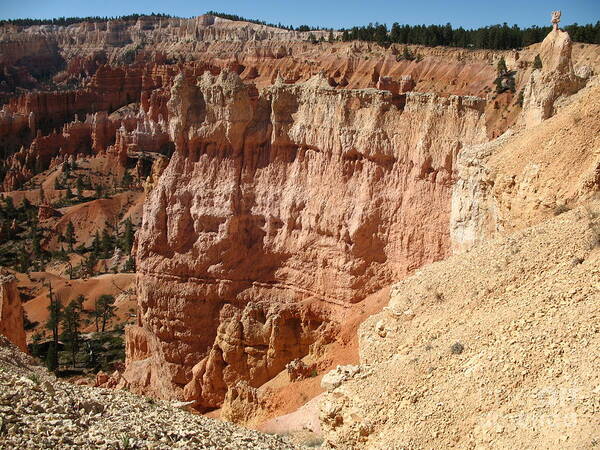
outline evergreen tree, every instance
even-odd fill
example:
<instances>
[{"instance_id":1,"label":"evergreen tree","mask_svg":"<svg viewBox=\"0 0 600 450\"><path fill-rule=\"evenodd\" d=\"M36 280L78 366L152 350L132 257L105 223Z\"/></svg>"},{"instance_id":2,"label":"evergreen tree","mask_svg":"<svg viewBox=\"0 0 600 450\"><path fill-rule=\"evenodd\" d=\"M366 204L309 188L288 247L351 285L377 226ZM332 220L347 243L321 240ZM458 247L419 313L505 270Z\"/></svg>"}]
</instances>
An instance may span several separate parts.
<instances>
[{"instance_id":1,"label":"evergreen tree","mask_svg":"<svg viewBox=\"0 0 600 450\"><path fill-rule=\"evenodd\" d=\"M66 227L65 235L64 239L68 246L69 252L73 252L73 245L75 244L76 240L74 227L72 222L70 221L69 221Z\"/></svg>"},{"instance_id":2,"label":"evergreen tree","mask_svg":"<svg viewBox=\"0 0 600 450\"><path fill-rule=\"evenodd\" d=\"M132 249L135 235L135 232L132 221L129 218L124 221L125 227L125 231L124 229L123 235L121 239L121 248L125 254L130 254Z\"/></svg>"},{"instance_id":3,"label":"evergreen tree","mask_svg":"<svg viewBox=\"0 0 600 450\"><path fill-rule=\"evenodd\" d=\"M76 354L80 347L80 317L83 301L78 298L70 302L64 310L62 320L63 330L62 337L67 347L71 351L72 366L75 367L76 361Z\"/></svg>"},{"instance_id":4,"label":"evergreen tree","mask_svg":"<svg viewBox=\"0 0 600 450\"><path fill-rule=\"evenodd\" d=\"M121 185L124 188L129 188L131 185L133 180L131 174L127 171L126 171L122 178Z\"/></svg>"},{"instance_id":5,"label":"evergreen tree","mask_svg":"<svg viewBox=\"0 0 600 450\"><path fill-rule=\"evenodd\" d=\"M4 213L8 219L13 219L17 218L17 211L14 205L13 200L11 196L8 196L4 198L5 207Z\"/></svg>"},{"instance_id":6,"label":"evergreen tree","mask_svg":"<svg viewBox=\"0 0 600 450\"><path fill-rule=\"evenodd\" d=\"M494 80L494 83L496 87L495 89L496 93L501 93L505 90L503 82L504 78L500 76Z\"/></svg>"},{"instance_id":7,"label":"evergreen tree","mask_svg":"<svg viewBox=\"0 0 600 450\"><path fill-rule=\"evenodd\" d=\"M46 360L45 361L47 369L52 372L57 372L59 367L58 348L58 344L53 341L48 345L48 352L46 356Z\"/></svg>"},{"instance_id":8,"label":"evergreen tree","mask_svg":"<svg viewBox=\"0 0 600 450\"><path fill-rule=\"evenodd\" d=\"M101 244L100 243L100 236L98 231L96 231L93 239L91 244L91 248L90 251L94 254L98 256L100 255Z\"/></svg>"},{"instance_id":9,"label":"evergreen tree","mask_svg":"<svg viewBox=\"0 0 600 450\"><path fill-rule=\"evenodd\" d=\"M95 267L98 261L98 257L97 254L92 251L82 262L82 267L87 275L92 276L94 275Z\"/></svg>"},{"instance_id":10,"label":"evergreen tree","mask_svg":"<svg viewBox=\"0 0 600 450\"><path fill-rule=\"evenodd\" d=\"M50 301L48 308L49 316L45 326L48 329L52 331L52 341L49 347L46 363L49 370L55 372L57 371L59 366L58 355L59 331L59 327L62 317L63 312L61 303L59 298L53 294L52 287L50 283L48 285L49 292L48 296Z\"/></svg>"},{"instance_id":11,"label":"evergreen tree","mask_svg":"<svg viewBox=\"0 0 600 450\"><path fill-rule=\"evenodd\" d=\"M533 67L535 69L541 69L542 67L542 61L539 54L537 54L534 60Z\"/></svg>"},{"instance_id":12,"label":"evergreen tree","mask_svg":"<svg viewBox=\"0 0 600 450\"><path fill-rule=\"evenodd\" d=\"M127 272L134 272L136 271L136 267L134 258L130 256L127 260L124 267L124 271Z\"/></svg>"},{"instance_id":13,"label":"evergreen tree","mask_svg":"<svg viewBox=\"0 0 600 450\"><path fill-rule=\"evenodd\" d=\"M42 255L41 243L40 234L39 234L36 229L33 233L32 238L32 252L33 256L37 259L41 259Z\"/></svg>"},{"instance_id":14,"label":"evergreen tree","mask_svg":"<svg viewBox=\"0 0 600 450\"><path fill-rule=\"evenodd\" d=\"M97 299L95 303L95 308L94 315L96 322L96 330L98 331L100 321L100 332L105 332L106 325L110 320L112 318L116 316L115 312L117 308L114 306L115 300L114 296L106 294L104 294Z\"/></svg>"},{"instance_id":15,"label":"evergreen tree","mask_svg":"<svg viewBox=\"0 0 600 450\"><path fill-rule=\"evenodd\" d=\"M497 73L499 77L503 76L504 75L508 72L507 66L504 57L500 57L502 58L498 61L497 68Z\"/></svg>"},{"instance_id":16,"label":"evergreen tree","mask_svg":"<svg viewBox=\"0 0 600 450\"><path fill-rule=\"evenodd\" d=\"M31 265L30 256L26 250L23 246L21 246L18 252L18 262L19 272L23 273L27 273Z\"/></svg>"},{"instance_id":17,"label":"evergreen tree","mask_svg":"<svg viewBox=\"0 0 600 450\"><path fill-rule=\"evenodd\" d=\"M81 176L78 176L76 182L76 188L78 197L82 197L84 186L83 180Z\"/></svg>"},{"instance_id":18,"label":"evergreen tree","mask_svg":"<svg viewBox=\"0 0 600 450\"><path fill-rule=\"evenodd\" d=\"M101 239L100 243L100 247L101 253L103 258L108 258L112 255L114 248L114 240L106 228L104 228Z\"/></svg>"},{"instance_id":19,"label":"evergreen tree","mask_svg":"<svg viewBox=\"0 0 600 450\"><path fill-rule=\"evenodd\" d=\"M317 42L317 40L314 34L313 33L309 33L308 40L311 44L316 44Z\"/></svg>"},{"instance_id":20,"label":"evergreen tree","mask_svg":"<svg viewBox=\"0 0 600 450\"><path fill-rule=\"evenodd\" d=\"M65 198L67 199L71 199L73 196L73 194L70 188L70 186L67 186L65 194Z\"/></svg>"},{"instance_id":21,"label":"evergreen tree","mask_svg":"<svg viewBox=\"0 0 600 450\"><path fill-rule=\"evenodd\" d=\"M329 43L333 43L334 39L335 39L334 36L332 29L331 31L330 29L328 37L328 41Z\"/></svg>"},{"instance_id":22,"label":"evergreen tree","mask_svg":"<svg viewBox=\"0 0 600 450\"><path fill-rule=\"evenodd\" d=\"M63 163L62 169L63 177L66 182L70 176L70 172L71 168L68 160Z\"/></svg>"}]
</instances>

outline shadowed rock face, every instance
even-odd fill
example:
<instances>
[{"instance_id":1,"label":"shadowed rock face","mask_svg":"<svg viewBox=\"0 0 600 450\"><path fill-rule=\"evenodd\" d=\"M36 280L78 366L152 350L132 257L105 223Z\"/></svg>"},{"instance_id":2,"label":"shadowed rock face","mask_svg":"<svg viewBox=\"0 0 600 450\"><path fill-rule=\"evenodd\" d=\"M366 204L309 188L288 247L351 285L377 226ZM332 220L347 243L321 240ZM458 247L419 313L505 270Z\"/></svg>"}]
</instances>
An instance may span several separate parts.
<instances>
[{"instance_id":1,"label":"shadowed rock face","mask_svg":"<svg viewBox=\"0 0 600 450\"><path fill-rule=\"evenodd\" d=\"M21 349L22 351L27 352L26 338L23 321L23 311L19 294L17 290L17 285L16 278L10 275L6 276L0 275L0 334L5 336L10 341Z\"/></svg>"},{"instance_id":2,"label":"shadowed rock face","mask_svg":"<svg viewBox=\"0 0 600 450\"><path fill-rule=\"evenodd\" d=\"M129 347L127 378L135 389L165 397L182 397L198 401L197 406L207 408L219 406L236 380L245 379L252 388L259 386L284 368L287 362L307 354L332 337L336 315L352 303L423 264L445 257L449 250L449 206L455 156L463 146L485 141L484 102L474 97L440 97L430 94L409 93L399 97L379 90L336 90L329 87L325 78L317 76L303 84L289 85L280 82L258 93L242 83L237 75L224 70L217 78L207 73L196 83L185 77L176 78L168 103L169 130L177 151L147 199L137 249L140 326L127 330L145 350L141 352Z\"/></svg>"}]
</instances>

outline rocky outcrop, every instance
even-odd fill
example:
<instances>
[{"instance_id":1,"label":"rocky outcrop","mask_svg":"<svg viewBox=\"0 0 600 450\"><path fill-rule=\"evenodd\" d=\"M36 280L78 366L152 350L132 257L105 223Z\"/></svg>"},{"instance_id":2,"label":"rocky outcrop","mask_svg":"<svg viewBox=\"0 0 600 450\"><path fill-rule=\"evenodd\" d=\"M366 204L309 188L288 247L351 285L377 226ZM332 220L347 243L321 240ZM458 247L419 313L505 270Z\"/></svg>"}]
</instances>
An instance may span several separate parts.
<instances>
[{"instance_id":1,"label":"rocky outcrop","mask_svg":"<svg viewBox=\"0 0 600 450\"><path fill-rule=\"evenodd\" d=\"M257 388L283 370L288 362L306 355L317 346L331 341L333 330L324 322L329 318L316 316L313 311L305 310L294 305L285 305L254 302L250 302L241 310L229 304L224 305L217 320L219 324L213 345L208 355L192 368L192 379L186 386L184 393L185 398L198 400L196 406L207 408L213 407L222 401L229 388L236 385L241 380L247 380L250 387Z\"/></svg>"},{"instance_id":2,"label":"rocky outcrop","mask_svg":"<svg viewBox=\"0 0 600 450\"><path fill-rule=\"evenodd\" d=\"M540 47L543 69L533 71L525 92L525 101L520 121L526 127L518 126L492 141L463 149L458 156L451 203L450 232L453 251L461 252L485 241L496 233L514 230L533 225L553 214L566 210L569 205L593 196L600 188L599 168L600 160L596 150L600 144L598 136L596 118L600 112L597 100L600 90L597 78L590 78L584 88L585 81L574 74L571 53L572 44L567 32L551 31ZM557 110L554 105L561 100L561 108Z\"/></svg>"},{"instance_id":3,"label":"rocky outcrop","mask_svg":"<svg viewBox=\"0 0 600 450\"><path fill-rule=\"evenodd\" d=\"M555 103L560 97L571 95L579 90L585 84L585 80L575 75L571 56L572 50L572 40L567 32L557 29L550 32L541 44L539 53L542 63L542 68L532 72L529 82L525 87L524 96L522 122L529 127L535 125L552 116L555 112Z\"/></svg>"},{"instance_id":4,"label":"rocky outcrop","mask_svg":"<svg viewBox=\"0 0 600 450\"><path fill-rule=\"evenodd\" d=\"M600 158L597 151L600 145L597 118L600 113L600 106L597 99L600 94L600 86L597 80L591 80L587 86L569 99L569 104L562 107L554 117L528 129L509 132L491 142L463 149L459 154L456 166L457 181L453 186L450 221L450 232L453 250L458 253L483 242L499 232L508 232L533 225L553 215L569 209L571 205L594 196L600 189Z\"/></svg>"},{"instance_id":5,"label":"rocky outcrop","mask_svg":"<svg viewBox=\"0 0 600 450\"><path fill-rule=\"evenodd\" d=\"M485 141L484 102L476 98L410 93L396 96L385 90L334 90L321 75L299 85L277 84L259 92L243 84L237 74L223 70L217 77L206 73L196 85L189 77L177 76L169 100L169 131L177 151L147 199L137 248L139 311L140 322L136 334L144 335L149 357L141 359L129 356L126 377L135 390L194 401L203 409L218 407L237 380L242 379L255 388L283 369L288 362L311 352L330 337L336 315L374 290L426 263L445 257L449 251L449 208L454 160L461 147Z\"/></svg>"},{"instance_id":6,"label":"rocky outcrop","mask_svg":"<svg viewBox=\"0 0 600 450\"><path fill-rule=\"evenodd\" d=\"M4 336L15 345L20 348L22 352L27 352L26 338L23 321L23 309L21 303L20 295L17 289L17 281L15 277L11 275L0 275L0 335Z\"/></svg>"}]
</instances>

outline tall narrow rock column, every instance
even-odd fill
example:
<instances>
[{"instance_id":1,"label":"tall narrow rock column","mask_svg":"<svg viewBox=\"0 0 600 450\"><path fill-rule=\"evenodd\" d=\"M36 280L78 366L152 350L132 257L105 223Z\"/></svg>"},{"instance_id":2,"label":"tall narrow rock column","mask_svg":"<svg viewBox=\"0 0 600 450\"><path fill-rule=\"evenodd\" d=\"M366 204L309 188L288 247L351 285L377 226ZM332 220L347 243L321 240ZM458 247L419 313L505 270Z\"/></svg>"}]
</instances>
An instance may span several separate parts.
<instances>
[{"instance_id":1,"label":"tall narrow rock column","mask_svg":"<svg viewBox=\"0 0 600 450\"><path fill-rule=\"evenodd\" d=\"M26 339L23 321L23 310L20 298L17 288L16 278L12 275L0 275L0 334L6 337L23 351L27 351Z\"/></svg>"}]
</instances>

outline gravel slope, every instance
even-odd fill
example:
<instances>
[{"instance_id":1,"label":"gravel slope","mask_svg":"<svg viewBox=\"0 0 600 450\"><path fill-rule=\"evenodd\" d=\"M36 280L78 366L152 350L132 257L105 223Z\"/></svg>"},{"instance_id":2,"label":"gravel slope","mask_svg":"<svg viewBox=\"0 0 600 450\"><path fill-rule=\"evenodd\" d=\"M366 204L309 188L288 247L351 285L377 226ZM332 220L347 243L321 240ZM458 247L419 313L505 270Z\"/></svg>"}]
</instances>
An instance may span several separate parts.
<instances>
[{"instance_id":1,"label":"gravel slope","mask_svg":"<svg viewBox=\"0 0 600 450\"><path fill-rule=\"evenodd\" d=\"M228 449L292 449L296 447L280 436L268 435L180 410L168 402L151 400L122 391L110 390L75 385L58 380L43 368L35 365L35 361L21 352L0 335L0 449L17 448L21 449L52 448L147 449L201 448Z\"/></svg>"}]
</instances>

